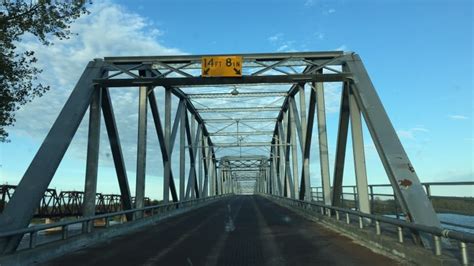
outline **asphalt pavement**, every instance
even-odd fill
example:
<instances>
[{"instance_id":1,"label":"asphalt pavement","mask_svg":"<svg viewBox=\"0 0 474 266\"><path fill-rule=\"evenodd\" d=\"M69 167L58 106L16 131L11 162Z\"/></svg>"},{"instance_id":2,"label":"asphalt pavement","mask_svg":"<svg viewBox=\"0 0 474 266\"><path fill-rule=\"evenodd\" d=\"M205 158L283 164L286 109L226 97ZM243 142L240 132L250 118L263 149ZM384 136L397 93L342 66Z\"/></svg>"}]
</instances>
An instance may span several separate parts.
<instances>
[{"instance_id":1,"label":"asphalt pavement","mask_svg":"<svg viewBox=\"0 0 474 266\"><path fill-rule=\"evenodd\" d=\"M44 265L189 265L336 265L396 265L396 262L355 243L350 239L327 229L307 219L260 196L233 196L181 215L163 221L155 225L134 233L110 239L105 242L74 252L48 262Z\"/></svg>"}]
</instances>

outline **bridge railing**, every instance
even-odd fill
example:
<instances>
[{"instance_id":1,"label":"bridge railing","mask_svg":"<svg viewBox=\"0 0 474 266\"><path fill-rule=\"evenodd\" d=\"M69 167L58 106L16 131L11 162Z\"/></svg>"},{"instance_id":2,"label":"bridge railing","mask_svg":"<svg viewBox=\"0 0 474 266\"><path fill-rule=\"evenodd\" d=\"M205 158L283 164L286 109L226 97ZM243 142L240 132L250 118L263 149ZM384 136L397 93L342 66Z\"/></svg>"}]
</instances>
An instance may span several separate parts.
<instances>
[{"instance_id":1,"label":"bridge railing","mask_svg":"<svg viewBox=\"0 0 474 266\"><path fill-rule=\"evenodd\" d=\"M471 195L474 190L474 181L463 181L461 182L428 182L422 183L425 191L433 206L438 213L444 212L467 215L474 215L474 197ZM400 218L401 209L395 196L391 184L373 184L368 186L369 197L371 209L373 213L382 214L390 214ZM358 194L356 185L347 185L343 187L343 193L341 194L343 207L350 208L358 210ZM322 187L312 187L312 201L323 202L323 194ZM470 196L460 196L470 194Z\"/></svg>"},{"instance_id":2,"label":"bridge railing","mask_svg":"<svg viewBox=\"0 0 474 266\"><path fill-rule=\"evenodd\" d=\"M50 230L57 228L60 228L61 240L65 240L71 238L69 234L69 228L74 225L78 224L81 225L82 230L76 235L73 237L83 234L90 233L95 221L101 221L105 220L104 228L108 228L112 226L111 221L115 218L131 215L135 218L131 222L157 215L163 215L175 210L191 207L201 204L205 202L212 201L229 195L231 194L222 194L220 195L212 196L177 202L166 203L140 208L121 211L103 214L66 221L59 222L50 224L38 225L22 229L0 233L0 239L27 235L29 240L28 246L26 248L32 249L38 247L38 241L37 241L39 232ZM47 244L56 240L52 240L41 244Z\"/></svg>"},{"instance_id":3,"label":"bridge railing","mask_svg":"<svg viewBox=\"0 0 474 266\"><path fill-rule=\"evenodd\" d=\"M469 265L469 259L467 247L467 243L474 243L474 234L467 233L443 228L433 227L417 224L410 223L402 220L379 215L368 214L353 210L332 206L325 205L321 203L304 201L273 195L266 195L273 198L277 201L287 206L296 207L311 212L320 214L336 220L340 222L344 222L341 218L344 219L346 224L350 224L355 216L356 218L360 229L364 229L368 223L363 221L367 219L370 221L375 223L375 231L376 235L382 235L382 224L395 226L398 238L397 240L400 244L404 242L404 230L410 230L420 233L420 234L425 233L432 236L434 244L433 251L436 256L442 256L442 238L451 239L458 242L461 256L462 265ZM335 212L335 216L331 214Z\"/></svg>"}]
</instances>

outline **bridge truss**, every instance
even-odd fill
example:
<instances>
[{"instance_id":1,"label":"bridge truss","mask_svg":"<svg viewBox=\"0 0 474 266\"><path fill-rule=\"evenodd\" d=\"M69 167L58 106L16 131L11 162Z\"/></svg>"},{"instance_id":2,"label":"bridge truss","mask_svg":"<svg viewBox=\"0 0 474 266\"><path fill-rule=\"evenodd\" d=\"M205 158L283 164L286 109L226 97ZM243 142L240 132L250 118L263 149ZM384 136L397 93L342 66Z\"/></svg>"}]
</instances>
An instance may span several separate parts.
<instances>
[{"instance_id":1,"label":"bridge truss","mask_svg":"<svg viewBox=\"0 0 474 266\"><path fill-rule=\"evenodd\" d=\"M151 122L156 129L164 168L163 202L176 201L242 191L273 194L307 201L311 201L310 175L310 152L319 154L320 172L311 175L319 175L322 181L324 204L340 207L349 124L351 131L359 209L370 214L362 125L364 119L400 205L410 221L420 224L441 227L429 200L358 55L336 51L332 52L275 53L269 54L243 54L242 77L201 77L201 56L187 55L179 56L109 57L92 61L88 65L0 217L0 231L6 231L27 227L32 217L85 114L89 108L89 126L83 212L84 217L94 215L95 211L101 115L104 121L109 140L124 208L143 208L145 196L145 175L147 152L147 123ZM133 204L110 91L118 87L138 88L139 99L135 204ZM342 83L342 90L334 168L331 183L327 139L324 88L326 82ZM1 242L0 249L10 250L18 244L19 238ZM179 150L179 162L172 162L172 151ZM164 100L155 96L155 90L164 90ZM172 163L179 163L179 174L173 173ZM318 137L318 147L311 147L313 135ZM164 104L164 122L158 107ZM178 104L172 108L173 101Z\"/></svg>"}]
</instances>

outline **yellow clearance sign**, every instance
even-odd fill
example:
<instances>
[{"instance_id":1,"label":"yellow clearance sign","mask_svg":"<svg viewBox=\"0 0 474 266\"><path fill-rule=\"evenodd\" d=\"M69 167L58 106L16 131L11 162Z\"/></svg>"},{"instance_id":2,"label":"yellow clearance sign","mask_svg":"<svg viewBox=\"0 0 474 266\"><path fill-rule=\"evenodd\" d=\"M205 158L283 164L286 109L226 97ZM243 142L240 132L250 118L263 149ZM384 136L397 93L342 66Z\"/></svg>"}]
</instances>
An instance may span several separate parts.
<instances>
[{"instance_id":1,"label":"yellow clearance sign","mask_svg":"<svg viewBox=\"0 0 474 266\"><path fill-rule=\"evenodd\" d=\"M242 77L242 56L211 56L209 57L202 57L202 77Z\"/></svg>"}]
</instances>

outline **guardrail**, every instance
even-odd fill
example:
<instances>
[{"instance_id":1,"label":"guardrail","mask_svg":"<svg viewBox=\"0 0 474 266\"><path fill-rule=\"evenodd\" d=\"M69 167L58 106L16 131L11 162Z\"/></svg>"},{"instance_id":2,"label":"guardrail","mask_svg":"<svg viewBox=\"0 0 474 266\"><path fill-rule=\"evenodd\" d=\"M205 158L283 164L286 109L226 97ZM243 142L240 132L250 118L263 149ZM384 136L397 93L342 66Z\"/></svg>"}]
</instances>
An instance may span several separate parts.
<instances>
[{"instance_id":1,"label":"guardrail","mask_svg":"<svg viewBox=\"0 0 474 266\"><path fill-rule=\"evenodd\" d=\"M460 197L458 192L462 189L474 191L474 181L463 181L461 182L426 182L422 184L429 199L431 200L434 207L437 212L443 212L467 215L474 215L474 197ZM399 218L402 211L394 194L391 184L374 184L368 185L369 191L369 197L372 213L383 214L392 214ZM343 187L342 199L343 207L349 208L358 209L358 194L356 185L348 185ZM312 201L323 202L323 192L322 187L311 187ZM446 195L448 186L454 189L452 194ZM473 229L468 226L464 226L460 224L453 224L456 226ZM444 196L438 195L442 188ZM442 222L445 224L454 225L447 222Z\"/></svg>"},{"instance_id":2,"label":"guardrail","mask_svg":"<svg viewBox=\"0 0 474 266\"><path fill-rule=\"evenodd\" d=\"M201 204L205 202L211 201L228 196L233 194L222 194L224 195L219 195L178 202L175 202L144 207L145 208L134 209L116 212L81 218L69 221L63 221L55 223L42 225L32 226L27 228L6 232L0 232L0 239L2 238L18 236L22 237L23 235L28 234L29 236L29 243L28 248L33 249L37 247L37 237L39 232L54 228L61 228L62 240L70 238L68 234L68 229L71 225L78 224L82 224L82 229L80 233L75 236L91 232L94 221L105 219L105 227L107 228L111 226L110 221L115 217L129 214L133 215L134 219L128 222L133 222L137 220L160 214L167 213L171 211L190 207Z\"/></svg>"},{"instance_id":3,"label":"guardrail","mask_svg":"<svg viewBox=\"0 0 474 266\"><path fill-rule=\"evenodd\" d=\"M420 233L424 233L432 235L434 244L434 253L437 257L442 255L442 250L441 239L445 238L454 240L458 242L461 255L461 261L463 265L469 265L469 260L467 248L467 243L474 243L474 234L464 233L459 231L440 228L411 223L401 220L378 215L368 214L353 210L330 206L315 202L309 202L273 195L267 195L288 206L301 208L305 210L320 212L321 215L329 217L334 217L335 220L340 221L341 215L345 216L346 224L351 224L351 215L357 217L360 229L364 229L364 219L368 219L375 222L375 232L378 236L382 234L381 223L391 225L396 227L398 238L398 242L403 243L404 241L403 231L407 229L413 230ZM330 215L334 212L335 216Z\"/></svg>"}]
</instances>

